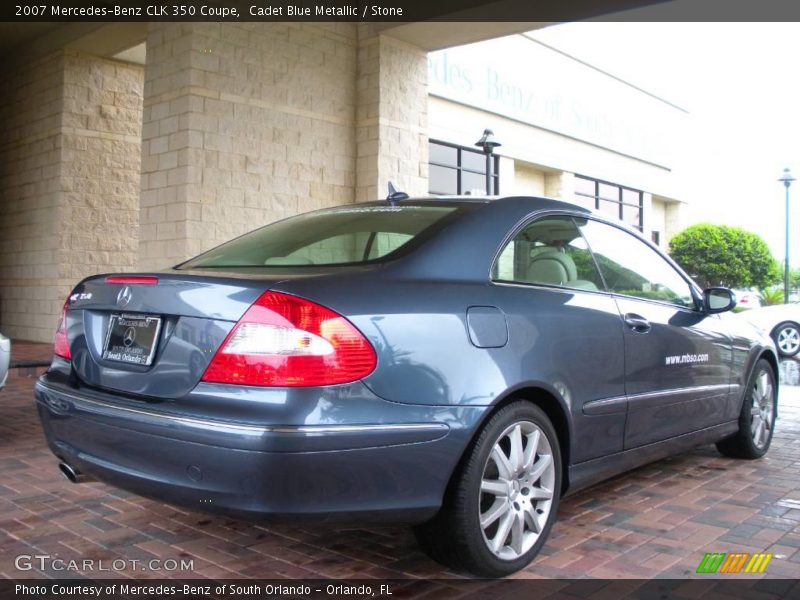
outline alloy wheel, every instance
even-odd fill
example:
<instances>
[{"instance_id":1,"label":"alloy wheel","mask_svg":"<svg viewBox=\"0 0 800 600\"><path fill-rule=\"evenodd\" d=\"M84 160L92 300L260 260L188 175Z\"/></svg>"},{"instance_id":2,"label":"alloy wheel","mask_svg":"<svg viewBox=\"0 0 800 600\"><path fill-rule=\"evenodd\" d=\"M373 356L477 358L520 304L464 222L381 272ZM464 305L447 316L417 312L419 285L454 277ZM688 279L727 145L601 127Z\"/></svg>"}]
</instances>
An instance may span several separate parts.
<instances>
[{"instance_id":1,"label":"alloy wheel","mask_svg":"<svg viewBox=\"0 0 800 600\"><path fill-rule=\"evenodd\" d=\"M531 421L519 421L507 427L495 442L484 467L481 484L479 504L479 519L484 541L491 552L501 560L515 560L530 550L539 538L547 522L553 503L555 480L555 470L551 446L544 432Z\"/></svg>"},{"instance_id":2,"label":"alloy wheel","mask_svg":"<svg viewBox=\"0 0 800 600\"><path fill-rule=\"evenodd\" d=\"M782 354L789 356L796 354L800 348L800 332L796 327L790 326L784 327L778 332L776 342L778 347Z\"/></svg>"},{"instance_id":3,"label":"alloy wheel","mask_svg":"<svg viewBox=\"0 0 800 600\"><path fill-rule=\"evenodd\" d=\"M755 448L763 449L769 440L771 431L774 424L774 387L770 377L766 370L762 369L759 373L751 390L751 397L752 401L750 430Z\"/></svg>"}]
</instances>

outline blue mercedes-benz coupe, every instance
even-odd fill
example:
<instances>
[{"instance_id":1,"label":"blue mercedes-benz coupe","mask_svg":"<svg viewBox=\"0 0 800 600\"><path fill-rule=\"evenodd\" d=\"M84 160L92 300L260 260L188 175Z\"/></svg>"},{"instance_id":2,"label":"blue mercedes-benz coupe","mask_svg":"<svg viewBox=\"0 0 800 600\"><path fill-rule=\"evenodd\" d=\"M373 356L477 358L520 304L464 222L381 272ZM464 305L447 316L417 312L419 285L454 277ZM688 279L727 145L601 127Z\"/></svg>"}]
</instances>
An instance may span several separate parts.
<instances>
[{"instance_id":1,"label":"blue mercedes-benz coupe","mask_svg":"<svg viewBox=\"0 0 800 600\"><path fill-rule=\"evenodd\" d=\"M348 205L300 215L258 229L173 268L153 273L99 275L80 281L68 298L56 336L53 363L34 390L46 437L65 475L74 482L91 477L152 498L190 507L259 519L311 519L411 523L426 551L450 567L486 576L504 576L530 563L545 542L562 496L621 472L700 444L714 443L724 455L755 460L767 453L776 419L777 359L773 341L743 322L720 314L735 306L735 296L725 288L700 289L668 257L633 232L574 205L542 198L413 199Z\"/></svg>"}]
</instances>

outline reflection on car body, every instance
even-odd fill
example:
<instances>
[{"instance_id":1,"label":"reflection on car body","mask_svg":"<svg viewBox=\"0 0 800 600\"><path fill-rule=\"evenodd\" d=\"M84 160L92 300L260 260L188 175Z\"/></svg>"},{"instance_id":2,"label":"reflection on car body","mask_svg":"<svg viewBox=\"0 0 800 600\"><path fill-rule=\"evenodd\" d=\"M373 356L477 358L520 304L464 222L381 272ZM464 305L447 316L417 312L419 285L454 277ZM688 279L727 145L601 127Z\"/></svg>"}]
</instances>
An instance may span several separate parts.
<instances>
[{"instance_id":1,"label":"reflection on car body","mask_svg":"<svg viewBox=\"0 0 800 600\"><path fill-rule=\"evenodd\" d=\"M737 298L737 308L742 309L749 309L760 308L762 305L762 299L759 293L748 289L735 289L734 292Z\"/></svg>"},{"instance_id":2,"label":"reflection on car body","mask_svg":"<svg viewBox=\"0 0 800 600\"><path fill-rule=\"evenodd\" d=\"M781 357L791 357L797 355L800 350L800 303L789 303L758 308L734 315L738 319L744 320L770 335L774 341Z\"/></svg>"}]
</instances>

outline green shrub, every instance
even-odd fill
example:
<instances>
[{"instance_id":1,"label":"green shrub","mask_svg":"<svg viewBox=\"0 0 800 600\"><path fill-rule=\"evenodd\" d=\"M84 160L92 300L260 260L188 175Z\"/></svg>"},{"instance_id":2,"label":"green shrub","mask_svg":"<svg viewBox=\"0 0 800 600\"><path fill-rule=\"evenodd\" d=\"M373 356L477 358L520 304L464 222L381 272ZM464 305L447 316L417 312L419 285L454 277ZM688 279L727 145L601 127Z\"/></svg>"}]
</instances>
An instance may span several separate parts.
<instances>
[{"instance_id":1,"label":"green shrub","mask_svg":"<svg viewBox=\"0 0 800 600\"><path fill-rule=\"evenodd\" d=\"M762 299L762 304L767 306L781 304L784 302L784 292L782 288L778 287L774 287L772 288L762 289L760 292Z\"/></svg>"},{"instance_id":2,"label":"green shrub","mask_svg":"<svg viewBox=\"0 0 800 600\"><path fill-rule=\"evenodd\" d=\"M781 277L779 264L772 255L768 246L760 236L740 228L704 223L689 227L672 238L670 242L670 255L679 264L703 287L710 287L720 285L733 288L766 288L780 281Z\"/></svg>"}]
</instances>

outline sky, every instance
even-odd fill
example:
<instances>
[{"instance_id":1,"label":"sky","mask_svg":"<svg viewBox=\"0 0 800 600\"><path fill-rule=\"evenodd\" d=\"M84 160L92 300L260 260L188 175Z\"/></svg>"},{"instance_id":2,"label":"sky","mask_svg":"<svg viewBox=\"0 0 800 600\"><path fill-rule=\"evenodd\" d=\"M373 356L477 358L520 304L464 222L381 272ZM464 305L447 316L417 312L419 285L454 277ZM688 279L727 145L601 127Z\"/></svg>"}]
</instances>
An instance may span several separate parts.
<instances>
[{"instance_id":1,"label":"sky","mask_svg":"<svg viewBox=\"0 0 800 600\"><path fill-rule=\"evenodd\" d=\"M675 171L682 179L688 202L686 223L706 221L743 227L762 236L769 244L776 258L782 262L784 254L785 200L783 184L777 181L786 166L800 179L800 23L658 23L586 22L557 25L533 32L536 38L690 111L689 126ZM800 268L800 180L790 188L790 265Z\"/></svg>"}]
</instances>

